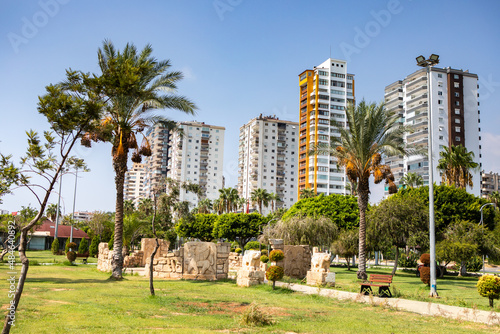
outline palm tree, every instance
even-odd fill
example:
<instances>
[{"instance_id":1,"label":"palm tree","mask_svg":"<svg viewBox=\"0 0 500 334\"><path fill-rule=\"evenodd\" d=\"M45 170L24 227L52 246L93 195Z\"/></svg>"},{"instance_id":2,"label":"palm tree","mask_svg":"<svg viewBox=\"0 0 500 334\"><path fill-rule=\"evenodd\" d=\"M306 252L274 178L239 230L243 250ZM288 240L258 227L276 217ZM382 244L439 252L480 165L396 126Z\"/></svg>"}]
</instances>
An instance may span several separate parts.
<instances>
[{"instance_id":1,"label":"palm tree","mask_svg":"<svg viewBox=\"0 0 500 334\"><path fill-rule=\"evenodd\" d=\"M451 185L464 189L468 186L471 188L473 187L472 174L469 172L478 168L479 164L474 161L474 152L468 152L464 146L458 145L459 146L444 147L444 150L440 152L441 159L439 160L437 168L442 172L442 182Z\"/></svg>"},{"instance_id":2,"label":"palm tree","mask_svg":"<svg viewBox=\"0 0 500 334\"><path fill-rule=\"evenodd\" d=\"M55 221L57 214L57 205L52 203L48 205L46 210L45 211L46 216L53 222ZM59 208L59 215L61 215L61 212Z\"/></svg>"},{"instance_id":3,"label":"palm tree","mask_svg":"<svg viewBox=\"0 0 500 334\"><path fill-rule=\"evenodd\" d=\"M240 197L237 202L237 207L240 208L241 208L242 212L246 212L247 200L247 199Z\"/></svg>"},{"instance_id":4,"label":"palm tree","mask_svg":"<svg viewBox=\"0 0 500 334\"><path fill-rule=\"evenodd\" d=\"M147 216L151 215L153 212L153 200L150 198L141 198L138 205L138 210L143 213Z\"/></svg>"},{"instance_id":5,"label":"palm tree","mask_svg":"<svg viewBox=\"0 0 500 334\"><path fill-rule=\"evenodd\" d=\"M258 189L254 189L251 193L251 200L253 203L258 205L259 209L259 213L262 214L262 208L263 206L268 207L270 199L270 195L267 191L267 190L260 188L256 188Z\"/></svg>"},{"instance_id":6,"label":"palm tree","mask_svg":"<svg viewBox=\"0 0 500 334\"><path fill-rule=\"evenodd\" d=\"M418 187L422 186L424 181L423 180L422 176L416 173L408 172L402 179L401 177L400 184L402 185L406 188L411 188Z\"/></svg>"},{"instance_id":7,"label":"palm tree","mask_svg":"<svg viewBox=\"0 0 500 334\"><path fill-rule=\"evenodd\" d=\"M141 162L141 156L151 156L151 149L145 137L141 147L137 142L136 135L143 133L144 129L157 123L161 123L170 128L175 128L175 123L153 112L162 109L173 109L181 111L187 114L194 114L196 106L186 98L176 94L176 82L182 79L182 72L169 72L171 65L169 60L160 61L152 56L152 47L148 44L140 53L133 44L127 44L122 52L116 50L113 44L108 41L104 41L102 49L98 49L98 59L102 75L97 78L96 90L98 94L102 95L106 102L102 115L102 122L99 130L94 133L87 133L82 140L83 145L90 146L91 140L98 141L107 141L112 143L112 161L115 174L116 197L114 251L112 262L112 277L116 279L122 279L123 255L122 257L124 196L123 189L129 151L134 150L132 157L133 162Z\"/></svg>"},{"instance_id":8,"label":"palm tree","mask_svg":"<svg viewBox=\"0 0 500 334\"><path fill-rule=\"evenodd\" d=\"M497 210L500 202L500 193L498 191L494 191L487 196L489 197L487 197L490 202L495 204Z\"/></svg>"},{"instance_id":9,"label":"palm tree","mask_svg":"<svg viewBox=\"0 0 500 334\"><path fill-rule=\"evenodd\" d=\"M301 190L300 191L300 199L311 198L316 196L315 190L312 188L305 188Z\"/></svg>"},{"instance_id":10,"label":"palm tree","mask_svg":"<svg viewBox=\"0 0 500 334\"><path fill-rule=\"evenodd\" d=\"M357 183L353 182L350 179L348 183L347 182L345 188L347 193L350 195L355 196L357 196Z\"/></svg>"},{"instance_id":11,"label":"palm tree","mask_svg":"<svg viewBox=\"0 0 500 334\"><path fill-rule=\"evenodd\" d=\"M125 200L124 203L124 214L127 215L132 214L135 210L135 206L133 201L131 200Z\"/></svg>"},{"instance_id":12,"label":"palm tree","mask_svg":"<svg viewBox=\"0 0 500 334\"><path fill-rule=\"evenodd\" d=\"M366 279L366 213L369 197L369 178L373 173L375 184L385 181L389 188L389 193L397 193L397 187L394 182L394 177L388 165L381 164L382 154L393 155L397 154L406 155L403 139L403 133L408 130L399 122L399 115L386 111L383 104L378 105L374 103L368 105L364 100L356 107L350 104L346 111L346 116L348 127L334 123L340 133L338 137L331 137L331 145L317 145L309 154L330 155L336 157L338 165L344 167L349 180L357 183L358 204L360 217L359 228L359 265L357 275L359 279Z\"/></svg>"},{"instance_id":13,"label":"palm tree","mask_svg":"<svg viewBox=\"0 0 500 334\"><path fill-rule=\"evenodd\" d=\"M224 211L228 213L232 211L236 211L237 207L237 201L239 197L237 189L233 188L222 188L224 189L219 189L219 195L220 193L219 199L221 199L224 203Z\"/></svg>"},{"instance_id":14,"label":"palm tree","mask_svg":"<svg viewBox=\"0 0 500 334\"><path fill-rule=\"evenodd\" d=\"M269 199L271 202L271 212L274 213L276 209L276 206L278 202L281 202L281 199L279 195L272 193L269 194Z\"/></svg>"},{"instance_id":15,"label":"palm tree","mask_svg":"<svg viewBox=\"0 0 500 334\"><path fill-rule=\"evenodd\" d=\"M220 197L212 201L212 207L215 213L219 214L219 215L223 213L225 209L225 201L221 198Z\"/></svg>"},{"instance_id":16,"label":"palm tree","mask_svg":"<svg viewBox=\"0 0 500 334\"><path fill-rule=\"evenodd\" d=\"M196 212L202 214L206 214L210 213L213 207L212 202L210 199L206 198L201 200L200 200L196 209Z\"/></svg>"}]
</instances>

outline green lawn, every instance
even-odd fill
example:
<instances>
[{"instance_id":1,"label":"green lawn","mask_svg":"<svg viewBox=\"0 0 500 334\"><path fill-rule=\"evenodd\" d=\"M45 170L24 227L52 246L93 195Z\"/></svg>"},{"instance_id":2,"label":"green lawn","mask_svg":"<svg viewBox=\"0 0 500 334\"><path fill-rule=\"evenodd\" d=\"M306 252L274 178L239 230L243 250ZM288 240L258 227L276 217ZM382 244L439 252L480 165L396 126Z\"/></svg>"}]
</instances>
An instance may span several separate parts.
<instances>
[{"instance_id":1,"label":"green lawn","mask_svg":"<svg viewBox=\"0 0 500 334\"><path fill-rule=\"evenodd\" d=\"M34 266L30 268L13 333L66 333L70 332L87 333L210 333L214 332L265 333L416 333L429 332L452 333L500 333L500 328L436 317L426 317L380 307L301 294L281 289L273 292L269 285L249 288L238 288L233 281L213 282L179 281L156 280L157 298L149 297L148 279L138 276L127 276L120 282L109 280L109 274L98 272L94 266ZM256 303L266 312L272 315L276 322L273 326L255 328L240 325L239 318L252 301ZM4 310L8 302L6 279L0 279L1 304ZM351 280L352 274L338 273L339 282ZM7 277L8 267L3 263L0 267L0 277Z\"/></svg>"},{"instance_id":2,"label":"green lawn","mask_svg":"<svg viewBox=\"0 0 500 334\"><path fill-rule=\"evenodd\" d=\"M429 298L429 288L422 283L420 279L413 273L401 271L397 271L393 278L392 291L395 296L406 299L432 302L464 307L475 308L490 311L488 299L480 296L477 291L476 284L479 278L473 277L444 276L442 279L437 278L437 289L440 298ZM353 292L359 292L360 287L356 275L357 267L348 272L347 269L342 267L332 267L330 270L336 273L336 285L335 289ZM390 274L393 268L385 268L368 268L367 274ZM500 302L497 302L494 309L496 312L500 312Z\"/></svg>"},{"instance_id":3,"label":"green lawn","mask_svg":"<svg viewBox=\"0 0 500 334\"><path fill-rule=\"evenodd\" d=\"M27 251L26 254L29 260L34 260L40 264L45 263L62 263L67 260L67 259L65 255L53 255L50 250L45 250L43 251ZM97 258L88 257L88 263L97 263ZM83 258L77 258L76 262L78 263L82 263ZM16 255L18 254L16 251Z\"/></svg>"}]
</instances>

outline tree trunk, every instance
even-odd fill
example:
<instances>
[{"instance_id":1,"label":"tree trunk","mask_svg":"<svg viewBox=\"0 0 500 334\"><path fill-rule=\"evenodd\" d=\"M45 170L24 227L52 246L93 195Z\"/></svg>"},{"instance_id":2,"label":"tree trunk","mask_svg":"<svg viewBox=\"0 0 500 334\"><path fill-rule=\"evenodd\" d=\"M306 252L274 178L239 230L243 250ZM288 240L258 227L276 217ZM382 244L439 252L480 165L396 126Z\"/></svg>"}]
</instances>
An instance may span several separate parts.
<instances>
[{"instance_id":1,"label":"tree trunk","mask_svg":"<svg viewBox=\"0 0 500 334\"><path fill-rule=\"evenodd\" d=\"M465 276L467 273L466 267L466 263L467 262L463 261L462 260L459 272L459 276Z\"/></svg>"},{"instance_id":2,"label":"tree trunk","mask_svg":"<svg viewBox=\"0 0 500 334\"><path fill-rule=\"evenodd\" d=\"M397 268L399 256L399 249L400 248L396 247L395 254L395 261L394 266L392 271L392 275L395 275Z\"/></svg>"},{"instance_id":3,"label":"tree trunk","mask_svg":"<svg viewBox=\"0 0 500 334\"><path fill-rule=\"evenodd\" d=\"M124 184L124 179L127 168L127 154L122 154L113 158L113 165L115 172L116 200L115 223L114 237L112 265L112 278L118 280L122 279L123 259L122 249L123 245L123 224Z\"/></svg>"},{"instance_id":4,"label":"tree trunk","mask_svg":"<svg viewBox=\"0 0 500 334\"><path fill-rule=\"evenodd\" d=\"M489 300L489 304L492 309L494 305L494 303L493 305L494 299L490 297Z\"/></svg>"},{"instance_id":5,"label":"tree trunk","mask_svg":"<svg viewBox=\"0 0 500 334\"><path fill-rule=\"evenodd\" d=\"M364 179L360 179L358 185L358 204L360 216L359 227L359 254L357 278L360 279L365 280L367 279L366 268L366 211L368 203L369 195L369 189L368 178Z\"/></svg>"},{"instance_id":6,"label":"tree trunk","mask_svg":"<svg viewBox=\"0 0 500 334\"><path fill-rule=\"evenodd\" d=\"M347 270L350 271L350 257L345 256L347 257L345 257L347 265Z\"/></svg>"},{"instance_id":7,"label":"tree trunk","mask_svg":"<svg viewBox=\"0 0 500 334\"><path fill-rule=\"evenodd\" d=\"M154 212L152 222L152 231L155 237L156 244L154 249L150 257L149 276L149 280L150 292L152 296L155 296L155 294L153 282L153 264L154 258L159 248L159 244L155 229L156 208L156 195L154 195Z\"/></svg>"},{"instance_id":8,"label":"tree trunk","mask_svg":"<svg viewBox=\"0 0 500 334\"><path fill-rule=\"evenodd\" d=\"M275 290L275 282L277 281L273 280L273 290Z\"/></svg>"}]
</instances>

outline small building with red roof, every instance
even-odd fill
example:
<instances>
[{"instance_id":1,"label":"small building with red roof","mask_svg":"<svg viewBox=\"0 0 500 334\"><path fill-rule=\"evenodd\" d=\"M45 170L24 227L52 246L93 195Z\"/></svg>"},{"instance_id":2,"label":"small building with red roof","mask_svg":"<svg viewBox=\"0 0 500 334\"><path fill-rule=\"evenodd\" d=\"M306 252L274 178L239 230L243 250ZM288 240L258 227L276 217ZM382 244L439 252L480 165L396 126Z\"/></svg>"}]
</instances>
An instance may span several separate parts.
<instances>
[{"instance_id":1,"label":"small building with red roof","mask_svg":"<svg viewBox=\"0 0 500 334\"><path fill-rule=\"evenodd\" d=\"M55 223L49 220L45 220L40 226L36 227L34 232L29 235L31 239L28 245L28 250L47 250L51 249L51 245L54 239L55 235ZM58 233L57 237L59 241L60 249L64 249L66 240L70 238L71 230L73 228L73 241L78 245L83 238L90 239L88 235L82 230L68 225L64 225L58 224Z\"/></svg>"}]
</instances>

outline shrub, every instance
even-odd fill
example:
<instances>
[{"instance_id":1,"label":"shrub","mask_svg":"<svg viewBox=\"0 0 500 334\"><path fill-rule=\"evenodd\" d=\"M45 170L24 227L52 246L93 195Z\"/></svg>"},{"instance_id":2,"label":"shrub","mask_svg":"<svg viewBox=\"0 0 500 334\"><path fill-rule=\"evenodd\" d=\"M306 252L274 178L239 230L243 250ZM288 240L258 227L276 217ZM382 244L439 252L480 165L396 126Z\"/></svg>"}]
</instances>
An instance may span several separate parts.
<instances>
[{"instance_id":1,"label":"shrub","mask_svg":"<svg viewBox=\"0 0 500 334\"><path fill-rule=\"evenodd\" d=\"M262 244L257 241L251 241L247 243L244 248L246 250L250 250L252 249L257 250L266 246Z\"/></svg>"},{"instance_id":2,"label":"shrub","mask_svg":"<svg viewBox=\"0 0 500 334\"><path fill-rule=\"evenodd\" d=\"M69 250L69 246L70 240L68 239L70 238L66 239L65 248L65 252L66 254Z\"/></svg>"},{"instance_id":3,"label":"shrub","mask_svg":"<svg viewBox=\"0 0 500 334\"><path fill-rule=\"evenodd\" d=\"M484 275L479 278L477 286L478 291L481 296L489 298L489 303L490 307L493 307L493 299L500 299L500 278L493 275Z\"/></svg>"},{"instance_id":4,"label":"shrub","mask_svg":"<svg viewBox=\"0 0 500 334\"><path fill-rule=\"evenodd\" d=\"M70 242L66 244L66 246L68 249L68 251L65 252L68 252L69 250L70 249L72 250L70 251L75 251L77 247L77 244L74 242Z\"/></svg>"},{"instance_id":5,"label":"shrub","mask_svg":"<svg viewBox=\"0 0 500 334\"><path fill-rule=\"evenodd\" d=\"M109 250L113 250L114 244L114 232L112 236L111 237L111 238L108 243L108 248Z\"/></svg>"},{"instance_id":6,"label":"shrub","mask_svg":"<svg viewBox=\"0 0 500 334\"><path fill-rule=\"evenodd\" d=\"M283 268L279 266L273 265L268 268L266 272L266 277L268 280L273 282L273 291L275 288L275 284L276 280L279 280L283 278L284 274L284 270Z\"/></svg>"},{"instance_id":7,"label":"shrub","mask_svg":"<svg viewBox=\"0 0 500 334\"><path fill-rule=\"evenodd\" d=\"M269 257L267 255L263 255L260 257L260 261L264 263L268 263L269 261Z\"/></svg>"},{"instance_id":8,"label":"shrub","mask_svg":"<svg viewBox=\"0 0 500 334\"><path fill-rule=\"evenodd\" d=\"M94 257L99 254L98 253L99 238L98 236L94 236L94 237L92 240L91 244L89 248L89 256L92 257Z\"/></svg>"},{"instance_id":9,"label":"shrub","mask_svg":"<svg viewBox=\"0 0 500 334\"><path fill-rule=\"evenodd\" d=\"M269 255L269 260L273 262L275 262L280 261L284 259L284 255L283 251L279 250L272 250Z\"/></svg>"},{"instance_id":10,"label":"shrub","mask_svg":"<svg viewBox=\"0 0 500 334\"><path fill-rule=\"evenodd\" d=\"M262 249L261 251L261 255L268 255L268 250L266 249Z\"/></svg>"},{"instance_id":11,"label":"shrub","mask_svg":"<svg viewBox=\"0 0 500 334\"><path fill-rule=\"evenodd\" d=\"M466 264L466 270L469 272L479 272L482 268L483 265L482 258L478 256L476 256L467 261Z\"/></svg>"},{"instance_id":12,"label":"shrub","mask_svg":"<svg viewBox=\"0 0 500 334\"><path fill-rule=\"evenodd\" d=\"M410 251L409 256L406 256L406 254L401 254L398 262L398 266L406 268L415 268L417 265L417 256L415 253L411 252Z\"/></svg>"},{"instance_id":13,"label":"shrub","mask_svg":"<svg viewBox=\"0 0 500 334\"><path fill-rule=\"evenodd\" d=\"M84 254L87 250L88 246L88 242L86 238L82 238L82 239L79 245L78 249L78 253L80 254Z\"/></svg>"},{"instance_id":14,"label":"shrub","mask_svg":"<svg viewBox=\"0 0 500 334\"><path fill-rule=\"evenodd\" d=\"M51 251L53 255L56 255L59 251L59 242L58 238L55 238L51 245Z\"/></svg>"},{"instance_id":15,"label":"shrub","mask_svg":"<svg viewBox=\"0 0 500 334\"><path fill-rule=\"evenodd\" d=\"M76 253L73 251L68 251L66 254L68 260L71 262L75 261L76 257Z\"/></svg>"},{"instance_id":16,"label":"shrub","mask_svg":"<svg viewBox=\"0 0 500 334\"><path fill-rule=\"evenodd\" d=\"M429 286L430 284L430 267L424 266L425 267L421 267L420 272L420 278L423 283Z\"/></svg>"},{"instance_id":17,"label":"shrub","mask_svg":"<svg viewBox=\"0 0 500 334\"><path fill-rule=\"evenodd\" d=\"M236 253L241 254L242 253L242 249L240 248L236 248L235 251Z\"/></svg>"},{"instance_id":18,"label":"shrub","mask_svg":"<svg viewBox=\"0 0 500 334\"><path fill-rule=\"evenodd\" d=\"M425 253L423 254L422 254L420 258L420 262L426 266L429 266L430 264L430 254L426 253Z\"/></svg>"},{"instance_id":19,"label":"shrub","mask_svg":"<svg viewBox=\"0 0 500 334\"><path fill-rule=\"evenodd\" d=\"M260 310L258 306L253 302L242 314L240 323L243 325L255 326L259 326L272 325L274 321L269 316Z\"/></svg>"}]
</instances>

